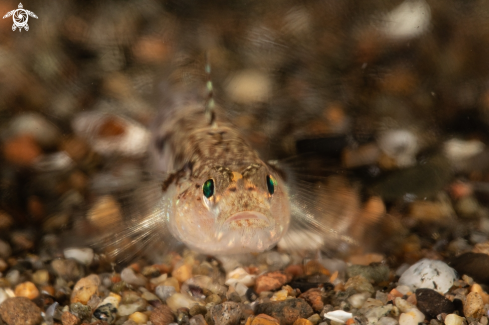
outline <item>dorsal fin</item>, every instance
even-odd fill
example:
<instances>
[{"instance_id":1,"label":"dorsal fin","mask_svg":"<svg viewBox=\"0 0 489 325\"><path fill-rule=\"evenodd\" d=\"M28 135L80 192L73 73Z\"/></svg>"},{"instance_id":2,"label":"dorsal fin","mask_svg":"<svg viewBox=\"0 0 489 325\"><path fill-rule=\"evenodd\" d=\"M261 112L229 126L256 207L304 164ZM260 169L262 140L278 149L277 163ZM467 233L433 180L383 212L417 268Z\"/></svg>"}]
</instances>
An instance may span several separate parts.
<instances>
[{"instance_id":1,"label":"dorsal fin","mask_svg":"<svg viewBox=\"0 0 489 325\"><path fill-rule=\"evenodd\" d=\"M215 106L214 93L213 88L213 84L211 78L211 67L209 58L209 54L210 53L206 52L206 56L205 69L207 81L206 82L207 96L205 106L205 114L207 118L209 125L215 127L216 125L215 110L214 111Z\"/></svg>"}]
</instances>

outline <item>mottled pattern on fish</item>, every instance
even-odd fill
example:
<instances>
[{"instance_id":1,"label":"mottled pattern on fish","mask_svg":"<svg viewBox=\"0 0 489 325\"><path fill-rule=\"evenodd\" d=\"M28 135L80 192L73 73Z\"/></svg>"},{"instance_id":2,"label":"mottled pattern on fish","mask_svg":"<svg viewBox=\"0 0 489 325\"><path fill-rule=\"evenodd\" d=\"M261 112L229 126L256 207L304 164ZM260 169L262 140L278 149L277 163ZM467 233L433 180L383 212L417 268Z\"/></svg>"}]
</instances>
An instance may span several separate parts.
<instances>
[{"instance_id":1,"label":"mottled pattern on fish","mask_svg":"<svg viewBox=\"0 0 489 325\"><path fill-rule=\"evenodd\" d=\"M162 184L163 195L171 198L171 204L168 208L169 215L168 222L173 235L190 247L209 254L263 251L276 244L287 230L290 219L289 204L286 189L278 172L260 159L258 155L253 149L239 134L231 124L218 117L211 126L206 118L203 101L199 103L188 103L165 112L162 122L155 131L153 158L156 168L169 174ZM207 197L202 191L206 182L212 182L212 195Z\"/></svg>"}]
</instances>

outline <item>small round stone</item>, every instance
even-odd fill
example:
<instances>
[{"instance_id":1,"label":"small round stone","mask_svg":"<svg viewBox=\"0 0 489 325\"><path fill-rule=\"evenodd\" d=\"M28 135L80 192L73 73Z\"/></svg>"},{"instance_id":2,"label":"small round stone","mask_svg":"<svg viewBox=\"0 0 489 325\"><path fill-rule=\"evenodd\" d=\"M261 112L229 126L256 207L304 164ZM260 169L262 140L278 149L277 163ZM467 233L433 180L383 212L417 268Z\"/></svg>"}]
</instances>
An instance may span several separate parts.
<instances>
[{"instance_id":1,"label":"small round stone","mask_svg":"<svg viewBox=\"0 0 489 325\"><path fill-rule=\"evenodd\" d=\"M31 300L36 299L39 295L39 291L37 288L34 283L27 281L16 286L15 291L15 295L19 297L25 297Z\"/></svg>"},{"instance_id":2,"label":"small round stone","mask_svg":"<svg viewBox=\"0 0 489 325\"><path fill-rule=\"evenodd\" d=\"M3 320L9 325L36 325L40 323L42 319L41 314L40 308L36 306L33 302L28 299L24 297L15 297L13 298L9 298L0 305L0 315Z\"/></svg>"},{"instance_id":3,"label":"small round stone","mask_svg":"<svg viewBox=\"0 0 489 325\"><path fill-rule=\"evenodd\" d=\"M135 312L129 316L129 319L133 321L138 324L146 324L148 320L148 316L146 314L139 312Z\"/></svg>"}]
</instances>

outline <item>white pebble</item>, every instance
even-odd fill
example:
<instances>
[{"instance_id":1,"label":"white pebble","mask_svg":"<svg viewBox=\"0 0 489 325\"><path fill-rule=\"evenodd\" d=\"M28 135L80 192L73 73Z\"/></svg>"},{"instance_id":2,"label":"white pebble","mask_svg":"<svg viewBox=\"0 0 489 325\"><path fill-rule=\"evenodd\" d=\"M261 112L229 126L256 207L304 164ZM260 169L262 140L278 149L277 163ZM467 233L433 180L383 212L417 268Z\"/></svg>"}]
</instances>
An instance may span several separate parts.
<instances>
[{"instance_id":1,"label":"white pebble","mask_svg":"<svg viewBox=\"0 0 489 325\"><path fill-rule=\"evenodd\" d=\"M82 264L86 265L90 265L92 262L94 257L94 253L92 249L90 248L69 248L64 250L64 254L65 258L70 258L75 260Z\"/></svg>"},{"instance_id":2,"label":"white pebble","mask_svg":"<svg viewBox=\"0 0 489 325\"><path fill-rule=\"evenodd\" d=\"M419 288L425 288L432 289L444 295L452 286L457 277L456 271L442 261L423 259L413 265L403 273L399 280L398 284L408 286L414 291Z\"/></svg>"},{"instance_id":3,"label":"white pebble","mask_svg":"<svg viewBox=\"0 0 489 325\"><path fill-rule=\"evenodd\" d=\"M399 324L402 325L416 325L423 322L425 318L424 314L419 311L420 310L414 309L409 312L405 313L402 313L399 318Z\"/></svg>"},{"instance_id":4,"label":"white pebble","mask_svg":"<svg viewBox=\"0 0 489 325\"><path fill-rule=\"evenodd\" d=\"M416 37L424 33L428 29L431 18L431 13L429 5L423 0L406 0L391 11L381 20L382 24L380 27L381 31L387 36L399 40L404 40Z\"/></svg>"},{"instance_id":5,"label":"white pebble","mask_svg":"<svg viewBox=\"0 0 489 325\"><path fill-rule=\"evenodd\" d=\"M344 323L349 319L353 317L352 313L346 312L342 310L334 310L336 311L332 311L325 314L324 317L333 321L339 322L340 323Z\"/></svg>"},{"instance_id":6,"label":"white pebble","mask_svg":"<svg viewBox=\"0 0 489 325\"><path fill-rule=\"evenodd\" d=\"M358 293L353 295L348 298L348 302L350 303L352 307L357 308L357 309L362 307L362 306L370 295L368 292L363 292L365 293Z\"/></svg>"},{"instance_id":7,"label":"white pebble","mask_svg":"<svg viewBox=\"0 0 489 325\"><path fill-rule=\"evenodd\" d=\"M147 280L143 275L134 273L134 270L128 267L128 268L123 269L121 273L121 277L122 281L123 281L130 284L140 286L145 286L147 281Z\"/></svg>"},{"instance_id":8,"label":"white pebble","mask_svg":"<svg viewBox=\"0 0 489 325\"><path fill-rule=\"evenodd\" d=\"M160 285L155 288L155 294L163 301L165 301L174 294L176 293L176 291L175 287L171 286Z\"/></svg>"},{"instance_id":9,"label":"white pebble","mask_svg":"<svg viewBox=\"0 0 489 325\"><path fill-rule=\"evenodd\" d=\"M191 309L189 308L198 302L191 298L186 295L179 293L175 293L170 297L166 300L166 304L175 312L180 308L187 308Z\"/></svg>"},{"instance_id":10,"label":"white pebble","mask_svg":"<svg viewBox=\"0 0 489 325\"><path fill-rule=\"evenodd\" d=\"M253 286L255 283L256 276L250 274L243 269L244 268L239 267L232 271L227 274L226 282L224 283L229 286L230 286L234 284L239 283L243 284L249 287Z\"/></svg>"},{"instance_id":11,"label":"white pebble","mask_svg":"<svg viewBox=\"0 0 489 325\"><path fill-rule=\"evenodd\" d=\"M459 316L455 314L450 314L446 316L445 320L445 324L448 325L462 325L463 323L464 318Z\"/></svg>"},{"instance_id":12,"label":"white pebble","mask_svg":"<svg viewBox=\"0 0 489 325\"><path fill-rule=\"evenodd\" d=\"M399 129L386 131L382 134L377 141L380 148L386 155L394 159L399 167L406 167L414 165L417 162L415 157L418 151L418 141L415 135L410 131Z\"/></svg>"},{"instance_id":13,"label":"white pebble","mask_svg":"<svg viewBox=\"0 0 489 325\"><path fill-rule=\"evenodd\" d=\"M400 285L396 287L396 290L400 292L401 294L406 295L411 291L411 288L409 286L405 285Z\"/></svg>"}]
</instances>

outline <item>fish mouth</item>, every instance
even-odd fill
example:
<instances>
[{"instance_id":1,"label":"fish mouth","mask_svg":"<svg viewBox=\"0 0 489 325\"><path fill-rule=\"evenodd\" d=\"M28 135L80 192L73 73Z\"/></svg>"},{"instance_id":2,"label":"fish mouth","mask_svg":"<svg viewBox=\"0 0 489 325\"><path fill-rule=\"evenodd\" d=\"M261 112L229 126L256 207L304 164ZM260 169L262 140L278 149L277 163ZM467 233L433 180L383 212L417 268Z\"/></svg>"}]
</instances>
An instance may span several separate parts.
<instances>
[{"instance_id":1,"label":"fish mouth","mask_svg":"<svg viewBox=\"0 0 489 325\"><path fill-rule=\"evenodd\" d=\"M234 214L223 223L227 225L231 228L244 228L248 227L253 228L265 228L270 226L270 222L268 218L263 214L259 212L253 211L242 211Z\"/></svg>"}]
</instances>

